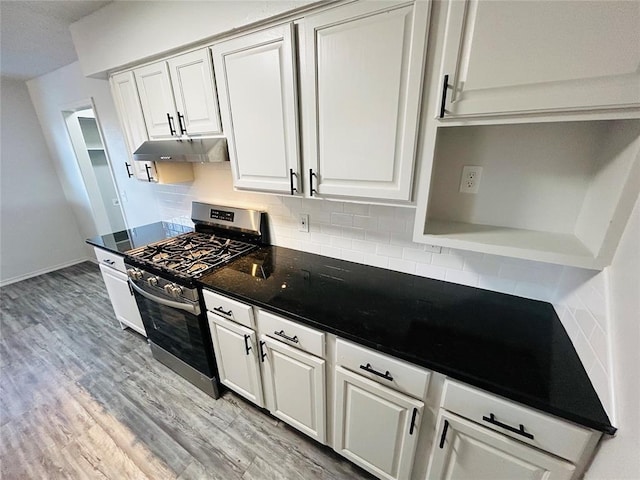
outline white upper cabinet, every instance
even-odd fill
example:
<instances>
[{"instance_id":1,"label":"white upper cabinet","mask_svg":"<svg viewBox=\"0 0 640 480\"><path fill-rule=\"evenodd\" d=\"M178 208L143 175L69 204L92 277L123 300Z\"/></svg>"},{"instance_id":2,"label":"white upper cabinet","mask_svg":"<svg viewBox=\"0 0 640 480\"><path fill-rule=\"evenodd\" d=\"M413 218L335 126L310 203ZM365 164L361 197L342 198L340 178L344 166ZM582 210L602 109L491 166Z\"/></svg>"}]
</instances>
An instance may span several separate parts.
<instances>
[{"instance_id":1,"label":"white upper cabinet","mask_svg":"<svg viewBox=\"0 0 640 480\"><path fill-rule=\"evenodd\" d=\"M134 71L149 138L154 139L170 138L174 136L219 134L221 130L212 67L208 50L203 49L139 68Z\"/></svg>"},{"instance_id":2,"label":"white upper cabinet","mask_svg":"<svg viewBox=\"0 0 640 480\"><path fill-rule=\"evenodd\" d=\"M632 1L469 1L450 1L446 27L444 52L440 81L442 86L448 74L444 117L522 113L530 112L635 107L640 106L640 43L639 39L640 17L640 3ZM437 116L442 116L439 104Z\"/></svg>"},{"instance_id":3,"label":"white upper cabinet","mask_svg":"<svg viewBox=\"0 0 640 480\"><path fill-rule=\"evenodd\" d=\"M307 185L309 195L360 197L404 201L411 200L413 173L427 31L431 2L402 3L394 2L359 2L341 6L304 18L300 25L302 123Z\"/></svg>"},{"instance_id":4,"label":"white upper cabinet","mask_svg":"<svg viewBox=\"0 0 640 480\"><path fill-rule=\"evenodd\" d=\"M293 44L293 24L284 24L217 44L211 48L218 81L222 120L227 136L234 184L236 188L295 194L300 191L300 176L298 134L297 101L295 79L295 62Z\"/></svg>"},{"instance_id":5,"label":"white upper cabinet","mask_svg":"<svg viewBox=\"0 0 640 480\"><path fill-rule=\"evenodd\" d=\"M183 133L190 135L204 135L221 133L221 125L218 108L218 101L213 76L213 68L210 54L207 48L175 57L168 60L168 64L178 117L178 128L182 123Z\"/></svg>"}]
</instances>

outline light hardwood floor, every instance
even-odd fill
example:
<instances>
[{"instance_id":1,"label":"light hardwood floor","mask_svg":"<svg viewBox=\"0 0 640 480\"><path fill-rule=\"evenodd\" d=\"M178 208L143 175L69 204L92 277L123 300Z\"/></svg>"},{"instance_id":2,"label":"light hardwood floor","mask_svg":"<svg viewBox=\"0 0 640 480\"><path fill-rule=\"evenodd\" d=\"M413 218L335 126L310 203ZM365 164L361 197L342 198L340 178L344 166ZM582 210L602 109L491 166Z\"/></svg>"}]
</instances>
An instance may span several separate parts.
<instances>
[{"instance_id":1,"label":"light hardwood floor","mask_svg":"<svg viewBox=\"0 0 640 480\"><path fill-rule=\"evenodd\" d=\"M371 477L336 454L228 392L219 400L213 400L153 359L144 338L130 330L121 330L114 316L98 267L90 262L81 264L0 288L1 329L0 334L0 476L3 480L68 478L79 479L219 479L223 480L294 479L354 479Z\"/></svg>"}]
</instances>

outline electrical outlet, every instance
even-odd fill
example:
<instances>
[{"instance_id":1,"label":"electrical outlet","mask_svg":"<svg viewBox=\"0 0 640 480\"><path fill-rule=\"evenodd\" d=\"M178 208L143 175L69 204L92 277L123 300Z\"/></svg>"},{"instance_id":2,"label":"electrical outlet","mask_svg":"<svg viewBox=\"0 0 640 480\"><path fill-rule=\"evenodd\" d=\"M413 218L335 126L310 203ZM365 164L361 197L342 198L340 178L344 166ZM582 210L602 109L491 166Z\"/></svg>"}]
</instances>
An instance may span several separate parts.
<instances>
[{"instance_id":1,"label":"electrical outlet","mask_svg":"<svg viewBox=\"0 0 640 480\"><path fill-rule=\"evenodd\" d=\"M482 174L482 167L478 166L464 166L462 172L462 173L459 191L462 193L468 193L473 194L478 193L481 178Z\"/></svg>"},{"instance_id":2,"label":"electrical outlet","mask_svg":"<svg viewBox=\"0 0 640 480\"><path fill-rule=\"evenodd\" d=\"M309 232L309 216L310 215L301 213L300 215L299 213L298 230L301 232Z\"/></svg>"}]
</instances>

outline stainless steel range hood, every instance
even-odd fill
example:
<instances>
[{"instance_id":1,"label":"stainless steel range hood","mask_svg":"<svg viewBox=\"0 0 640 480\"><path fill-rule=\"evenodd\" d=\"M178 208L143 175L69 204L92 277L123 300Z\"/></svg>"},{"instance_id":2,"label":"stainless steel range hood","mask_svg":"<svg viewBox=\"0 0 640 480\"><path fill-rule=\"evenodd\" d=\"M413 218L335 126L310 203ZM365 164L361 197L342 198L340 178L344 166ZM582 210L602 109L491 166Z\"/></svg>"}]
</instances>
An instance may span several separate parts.
<instances>
[{"instance_id":1,"label":"stainless steel range hood","mask_svg":"<svg viewBox=\"0 0 640 480\"><path fill-rule=\"evenodd\" d=\"M172 162L217 162L228 161L228 154L226 140L223 136L218 138L168 140L156 141L146 141L134 152L133 158L137 161Z\"/></svg>"}]
</instances>

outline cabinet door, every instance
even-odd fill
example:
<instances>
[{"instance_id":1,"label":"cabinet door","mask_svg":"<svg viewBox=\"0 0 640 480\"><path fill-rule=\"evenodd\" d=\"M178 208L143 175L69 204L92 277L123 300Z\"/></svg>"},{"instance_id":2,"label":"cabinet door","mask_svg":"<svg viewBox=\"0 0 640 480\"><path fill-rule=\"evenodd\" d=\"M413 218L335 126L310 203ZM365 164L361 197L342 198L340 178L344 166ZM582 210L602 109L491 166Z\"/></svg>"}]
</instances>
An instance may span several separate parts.
<instances>
[{"instance_id":1,"label":"cabinet door","mask_svg":"<svg viewBox=\"0 0 640 480\"><path fill-rule=\"evenodd\" d=\"M221 133L221 126L216 92L213 75L213 68L208 48L184 54L168 60L168 63L177 113L181 118L177 119L177 129L180 130L181 121L188 135L204 135Z\"/></svg>"},{"instance_id":2,"label":"cabinet door","mask_svg":"<svg viewBox=\"0 0 640 480\"><path fill-rule=\"evenodd\" d=\"M154 64L139 68L134 71L147 131L150 139L156 139L169 138L179 134L176 112L167 63L163 61Z\"/></svg>"},{"instance_id":3,"label":"cabinet door","mask_svg":"<svg viewBox=\"0 0 640 480\"><path fill-rule=\"evenodd\" d=\"M325 361L265 336L261 335L260 347L262 358L262 367L267 407L272 414L277 417L322 443L326 443Z\"/></svg>"},{"instance_id":4,"label":"cabinet door","mask_svg":"<svg viewBox=\"0 0 640 480\"><path fill-rule=\"evenodd\" d=\"M264 405L258 361L256 351L256 336L254 331L208 312L208 319L219 373L220 381L228 387L257 405L262 407Z\"/></svg>"},{"instance_id":5,"label":"cabinet door","mask_svg":"<svg viewBox=\"0 0 640 480\"><path fill-rule=\"evenodd\" d=\"M133 72L129 71L112 76L110 80L112 92L118 115L125 135L125 141L130 157L126 165L128 175L133 176L140 180L147 180L144 164L148 164L151 162L136 162L131 158L133 153L144 141L148 140L147 132Z\"/></svg>"},{"instance_id":6,"label":"cabinet door","mask_svg":"<svg viewBox=\"0 0 640 480\"><path fill-rule=\"evenodd\" d=\"M138 332L146 337L146 333L135 299L133 292L129 286L126 274L100 264L100 268L116 317L123 327L127 326Z\"/></svg>"},{"instance_id":7,"label":"cabinet door","mask_svg":"<svg viewBox=\"0 0 640 480\"><path fill-rule=\"evenodd\" d=\"M229 151L235 188L292 193L292 187L301 192L299 161L298 127L294 53L292 44L293 24L285 24L217 44L212 47L213 59L218 78L222 120L228 139Z\"/></svg>"},{"instance_id":8,"label":"cabinet door","mask_svg":"<svg viewBox=\"0 0 640 480\"><path fill-rule=\"evenodd\" d=\"M400 5L396 2L358 2L335 8L303 19L301 25L302 94L305 160L313 171L313 186L319 195L361 197L410 201L416 144L422 80L430 2Z\"/></svg>"},{"instance_id":9,"label":"cabinet door","mask_svg":"<svg viewBox=\"0 0 640 480\"><path fill-rule=\"evenodd\" d=\"M430 463L426 478L430 480L484 480L507 479L532 480L570 480L575 470L574 465L519 442L450 413L441 410L438 421L437 435L434 441Z\"/></svg>"},{"instance_id":10,"label":"cabinet door","mask_svg":"<svg viewBox=\"0 0 640 480\"><path fill-rule=\"evenodd\" d=\"M640 102L640 44L637 39L640 22L640 3L620 1L592 2L551 1L487 1L469 0L449 2L442 75L449 75L444 116L455 116L639 106Z\"/></svg>"},{"instance_id":11,"label":"cabinet door","mask_svg":"<svg viewBox=\"0 0 640 480\"><path fill-rule=\"evenodd\" d=\"M380 478L389 479L406 479L410 477L423 409L423 403L337 366L336 369L334 433L334 450Z\"/></svg>"}]
</instances>

